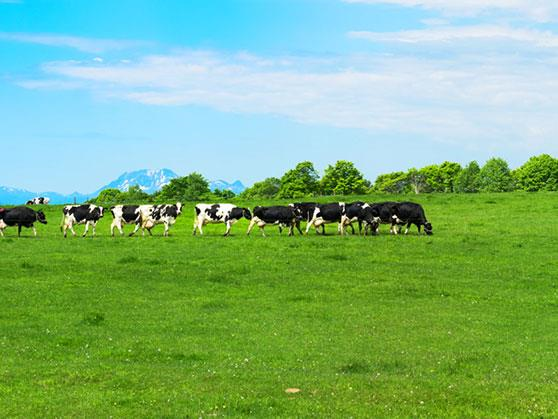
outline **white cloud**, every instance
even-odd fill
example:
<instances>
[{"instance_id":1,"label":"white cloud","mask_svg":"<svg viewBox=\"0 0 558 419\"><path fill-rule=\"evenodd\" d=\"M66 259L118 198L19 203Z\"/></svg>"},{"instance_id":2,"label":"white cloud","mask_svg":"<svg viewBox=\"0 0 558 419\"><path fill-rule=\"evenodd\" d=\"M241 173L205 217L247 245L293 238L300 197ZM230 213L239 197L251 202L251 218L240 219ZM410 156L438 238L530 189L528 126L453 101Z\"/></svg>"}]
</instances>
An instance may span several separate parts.
<instances>
[{"instance_id":1,"label":"white cloud","mask_svg":"<svg viewBox=\"0 0 558 419\"><path fill-rule=\"evenodd\" d=\"M37 44L56 47L64 47L73 48L84 52L95 53L99 53L111 50L119 50L138 47L148 45L144 42L124 40L103 39L89 38L70 36L46 34L20 33L0 32L0 40Z\"/></svg>"},{"instance_id":2,"label":"white cloud","mask_svg":"<svg viewBox=\"0 0 558 419\"><path fill-rule=\"evenodd\" d=\"M558 59L551 57L539 60L524 59L516 56L486 58L475 56L446 59L426 59L391 56L370 56L348 57L328 60L287 57L272 59L243 54L233 56L196 51L170 55L148 56L139 61L112 64L107 63L91 65L78 62L55 62L45 65L46 79L19 83L26 88L56 88L56 83L62 83L60 88L81 88L106 98L132 101L155 106L176 106L201 105L225 112L278 115L304 123L365 129L380 134L401 134L426 137L481 148L509 146L520 148L554 142L558 126L555 116L558 112Z\"/></svg>"},{"instance_id":3,"label":"white cloud","mask_svg":"<svg viewBox=\"0 0 558 419\"><path fill-rule=\"evenodd\" d=\"M546 48L558 48L558 36L551 32L540 31L531 29L523 29L492 25L478 25L476 26L438 26L420 30L412 30L393 32L382 32L354 31L349 33L349 36L353 38L364 39L375 42L395 42L415 44L422 43L446 43L464 41L481 41L485 42L500 41L518 43L525 43L531 46Z\"/></svg>"},{"instance_id":4,"label":"white cloud","mask_svg":"<svg viewBox=\"0 0 558 419\"><path fill-rule=\"evenodd\" d=\"M469 16L473 16L489 12L499 12L510 13L520 15L533 20L542 22L554 20L558 19L558 2L551 0L343 0L348 3L387 4L399 5L406 7L418 7L426 9L437 10L448 15Z\"/></svg>"}]
</instances>

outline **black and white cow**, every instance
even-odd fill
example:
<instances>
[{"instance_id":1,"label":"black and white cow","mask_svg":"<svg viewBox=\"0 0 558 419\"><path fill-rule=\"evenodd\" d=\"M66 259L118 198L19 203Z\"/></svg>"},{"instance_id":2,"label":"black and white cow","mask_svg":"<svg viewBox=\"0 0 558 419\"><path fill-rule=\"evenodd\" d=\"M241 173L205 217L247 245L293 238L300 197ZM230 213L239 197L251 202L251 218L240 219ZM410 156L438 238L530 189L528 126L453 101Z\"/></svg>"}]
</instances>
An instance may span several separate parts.
<instances>
[{"instance_id":1,"label":"black and white cow","mask_svg":"<svg viewBox=\"0 0 558 419\"><path fill-rule=\"evenodd\" d=\"M408 234L410 226L413 224L417 226L419 236L421 233L421 227L424 227L424 231L428 236L433 234L431 223L428 222L425 215L424 210L420 204L409 202L401 202L395 208L395 216L392 223L400 225L406 223L406 229L404 234Z\"/></svg>"},{"instance_id":2,"label":"black and white cow","mask_svg":"<svg viewBox=\"0 0 558 419\"><path fill-rule=\"evenodd\" d=\"M164 236L168 236L170 226L174 224L177 218L182 212L182 204L178 202L175 204L145 205L140 205L138 209L141 217L141 223L136 225L136 227L130 235L131 236L136 233L139 228L142 227L142 236L146 228L148 232L152 236L151 230L155 225L164 224Z\"/></svg>"},{"instance_id":3,"label":"black and white cow","mask_svg":"<svg viewBox=\"0 0 558 419\"><path fill-rule=\"evenodd\" d=\"M318 232L318 227L326 224L338 222L338 233L342 235L342 224L341 224L343 216L345 212L346 203L340 202L339 203L321 204L317 205L314 211L312 218L306 227L306 233L307 235L311 227L315 227ZM325 230L322 231L325 233ZM354 227L353 230L354 233Z\"/></svg>"},{"instance_id":4,"label":"black and white cow","mask_svg":"<svg viewBox=\"0 0 558 419\"><path fill-rule=\"evenodd\" d=\"M367 219L367 223L365 227L365 235L370 228L373 234L378 234L380 224L390 224L390 234L397 234L397 226L398 222L396 214L396 209L399 204L396 202L383 202L381 203L375 203L369 204L369 207L364 210L363 217Z\"/></svg>"},{"instance_id":5,"label":"black and white cow","mask_svg":"<svg viewBox=\"0 0 558 419\"><path fill-rule=\"evenodd\" d=\"M18 237L20 237L22 227L31 228L33 229L34 236L37 236L37 232L34 223L39 222L43 224L47 224L45 214L41 211L34 211L33 209L22 206L9 209L0 208L0 235L4 237L4 229L11 226L18 226Z\"/></svg>"},{"instance_id":6,"label":"black and white cow","mask_svg":"<svg viewBox=\"0 0 558 419\"><path fill-rule=\"evenodd\" d=\"M297 218L296 227L300 234L303 234L300 225L301 220L306 221L304 222L309 223L313 216L315 209L318 204L314 202L300 202L296 203L292 203L288 206L293 207L297 211L300 218ZM326 233L322 224L322 234Z\"/></svg>"},{"instance_id":7,"label":"black and white cow","mask_svg":"<svg viewBox=\"0 0 558 419\"><path fill-rule=\"evenodd\" d=\"M122 236L123 234L122 224L135 224L136 228L134 232L138 230L141 226L142 216L141 218L140 206L136 205L117 205L110 208L113 217L113 221L111 225L111 235L114 236L114 229L117 228ZM130 233L131 236L134 233Z\"/></svg>"},{"instance_id":8,"label":"black and white cow","mask_svg":"<svg viewBox=\"0 0 558 419\"><path fill-rule=\"evenodd\" d=\"M46 197L36 197L26 202L26 205L48 205L50 201L50 198Z\"/></svg>"},{"instance_id":9,"label":"black and white cow","mask_svg":"<svg viewBox=\"0 0 558 419\"><path fill-rule=\"evenodd\" d=\"M253 215L246 234L249 236L253 228L257 224L261 231L263 236L265 237L265 233L264 229L266 225L279 225L280 234L282 231L282 227L288 227L289 231L288 235L291 236L294 228L298 219L300 219L300 215L295 208L288 206L268 206L270 207L256 206L253 211Z\"/></svg>"},{"instance_id":10,"label":"black and white cow","mask_svg":"<svg viewBox=\"0 0 558 419\"><path fill-rule=\"evenodd\" d=\"M353 230L354 235L354 229L352 226L352 222L358 222L359 230L359 235L362 234L362 226L363 222L368 224L369 222L367 217L365 217L365 209L369 207L370 205L362 201L358 201L345 205L345 210L341 222L341 233L346 235L346 229L349 225Z\"/></svg>"},{"instance_id":11,"label":"black and white cow","mask_svg":"<svg viewBox=\"0 0 558 419\"><path fill-rule=\"evenodd\" d=\"M85 224L85 229L82 237L86 236L91 225L92 227L94 237L96 234L96 225L100 218L102 218L104 214L104 209L102 206L98 206L91 204L85 204L81 205L68 205L63 208L63 216L61 229L65 238L67 235L67 229L71 231L73 236L77 236L73 228L74 225Z\"/></svg>"},{"instance_id":12,"label":"black and white cow","mask_svg":"<svg viewBox=\"0 0 558 419\"><path fill-rule=\"evenodd\" d=\"M224 223L226 226L226 230L224 236L229 236L232 225L242 218L249 220L252 218L251 211L247 208L241 208L231 204L208 204L200 203L195 206L195 213L196 213L194 222L193 235L196 235L197 230L203 235L202 227L208 224Z\"/></svg>"}]
</instances>

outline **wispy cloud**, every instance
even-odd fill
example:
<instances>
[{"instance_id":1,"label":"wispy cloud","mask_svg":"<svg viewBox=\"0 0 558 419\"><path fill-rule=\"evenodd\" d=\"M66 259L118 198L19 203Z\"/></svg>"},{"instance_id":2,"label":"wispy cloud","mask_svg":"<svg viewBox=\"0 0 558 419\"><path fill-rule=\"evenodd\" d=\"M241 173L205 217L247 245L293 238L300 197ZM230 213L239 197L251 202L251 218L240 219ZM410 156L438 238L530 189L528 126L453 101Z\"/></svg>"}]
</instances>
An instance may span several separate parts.
<instances>
[{"instance_id":1,"label":"wispy cloud","mask_svg":"<svg viewBox=\"0 0 558 419\"><path fill-rule=\"evenodd\" d=\"M155 106L177 106L200 105L226 112L279 115L304 123L365 129L380 133L401 133L411 136L424 136L442 141L461 143L466 146L487 148L506 146L527 147L531 144L552 143L558 126L555 116L558 112L558 58L535 61L514 57L467 57L447 59L427 59L391 56L361 56L322 60L294 57L263 58L245 54L231 55L200 51L191 51L179 54L150 56L127 63L107 63L53 62L44 66L45 79L20 83L27 88L76 88L89 90L96 95Z\"/></svg>"},{"instance_id":2,"label":"wispy cloud","mask_svg":"<svg viewBox=\"0 0 558 419\"><path fill-rule=\"evenodd\" d=\"M475 26L437 26L420 30L410 30L394 32L351 31L348 35L353 38L363 39L375 42L394 42L414 44L423 43L447 43L465 41L488 41L521 43L525 43L531 46L546 48L558 48L558 36L551 32L528 29L524 29L492 25L479 25Z\"/></svg>"},{"instance_id":3,"label":"wispy cloud","mask_svg":"<svg viewBox=\"0 0 558 419\"><path fill-rule=\"evenodd\" d=\"M24 33L18 33L0 32L0 41L7 41L29 43L57 47L64 47L71 48L90 53L100 53L111 50L120 50L139 47L148 45L148 43L140 41L106 39L88 38L72 36L46 34Z\"/></svg>"},{"instance_id":4,"label":"wispy cloud","mask_svg":"<svg viewBox=\"0 0 558 419\"><path fill-rule=\"evenodd\" d=\"M522 16L537 21L545 22L558 19L558 3L552 0L344 0L345 2L350 3L381 4L389 4L398 5L406 7L419 7L421 8L440 11L445 14L450 15L473 16L485 13L494 12L504 12Z\"/></svg>"}]
</instances>

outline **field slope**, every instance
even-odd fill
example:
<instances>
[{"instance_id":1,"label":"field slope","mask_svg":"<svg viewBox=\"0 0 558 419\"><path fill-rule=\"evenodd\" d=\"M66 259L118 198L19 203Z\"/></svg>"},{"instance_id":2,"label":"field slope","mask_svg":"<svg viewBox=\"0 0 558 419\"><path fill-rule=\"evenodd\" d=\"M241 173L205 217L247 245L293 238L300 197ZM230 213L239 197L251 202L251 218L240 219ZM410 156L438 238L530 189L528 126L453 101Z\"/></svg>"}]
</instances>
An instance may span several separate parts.
<instances>
[{"instance_id":1,"label":"field slope","mask_svg":"<svg viewBox=\"0 0 558 419\"><path fill-rule=\"evenodd\" d=\"M39 237L35 240L27 230L19 240L13 227L0 242L0 301L0 417L133 416L290 416L353 417L429 415L465 417L558 416L558 194L496 194L409 196L423 205L434 228L435 236L389 236L384 225L378 237L337 237L330 225L329 236L283 237L271 226L265 239L256 230L251 237L245 237L246 221L233 226L233 237L222 238L223 226L209 226L204 237L191 237L193 210L189 204L167 238L160 237L162 226L155 228L155 237L109 237L110 214L99 224L97 239L62 238L59 229L61 207L47 207L48 226L38 225ZM286 394L288 387L302 390L297 394ZM397 197L369 196L370 201Z\"/></svg>"}]
</instances>

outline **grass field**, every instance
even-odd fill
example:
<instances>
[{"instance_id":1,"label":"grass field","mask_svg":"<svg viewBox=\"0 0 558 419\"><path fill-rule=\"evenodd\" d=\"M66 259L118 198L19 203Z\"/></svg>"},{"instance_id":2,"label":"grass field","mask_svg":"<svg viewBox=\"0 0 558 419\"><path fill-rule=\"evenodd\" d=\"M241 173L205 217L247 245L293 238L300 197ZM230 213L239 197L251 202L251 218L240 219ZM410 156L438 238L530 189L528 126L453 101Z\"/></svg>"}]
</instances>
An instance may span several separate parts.
<instances>
[{"instance_id":1,"label":"grass field","mask_svg":"<svg viewBox=\"0 0 558 419\"><path fill-rule=\"evenodd\" d=\"M379 237L335 236L332 224L328 228L329 236L279 236L277 228L268 226L266 239L256 231L246 238L246 220L233 227L233 237L223 238L224 225L205 227L206 236L192 238L193 206L188 204L168 238L161 237L162 226L155 227L153 237L109 237L110 213L99 223L97 239L62 238L59 228L61 207L46 207L48 225L38 225L39 238L34 239L29 229L20 240L12 227L0 242L0 299L0 416L36 417L239 416L276 417L468 416L477 417L558 416L558 194L430 195L407 197L422 203L435 230L432 236L390 236L385 225ZM402 197L370 196L370 201ZM286 388L300 388L297 394L285 393Z\"/></svg>"}]
</instances>

